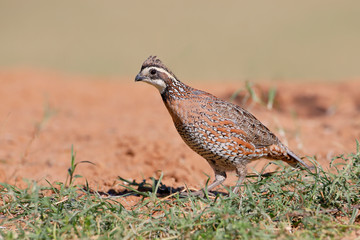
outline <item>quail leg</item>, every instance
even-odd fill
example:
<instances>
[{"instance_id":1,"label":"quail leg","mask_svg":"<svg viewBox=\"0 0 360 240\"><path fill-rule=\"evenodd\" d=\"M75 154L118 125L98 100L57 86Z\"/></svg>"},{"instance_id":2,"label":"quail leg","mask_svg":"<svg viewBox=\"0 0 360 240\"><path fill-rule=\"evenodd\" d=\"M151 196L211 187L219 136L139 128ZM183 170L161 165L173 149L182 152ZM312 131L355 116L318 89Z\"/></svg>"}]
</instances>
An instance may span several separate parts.
<instances>
[{"instance_id":1,"label":"quail leg","mask_svg":"<svg viewBox=\"0 0 360 240\"><path fill-rule=\"evenodd\" d=\"M215 178L214 182L207 186L207 189L204 188L198 191L194 192L189 192L191 193L185 192L183 192L179 195L182 196L186 196L190 195L195 196L204 197L204 192L207 191L209 192L210 191L214 188L216 187L225 181L226 177L226 172L219 171L215 170Z\"/></svg>"},{"instance_id":2,"label":"quail leg","mask_svg":"<svg viewBox=\"0 0 360 240\"><path fill-rule=\"evenodd\" d=\"M233 188L233 193L237 194L239 192L240 186L243 182L245 178L247 173L247 169L245 165L239 165L238 167L237 165L236 172L238 176L238 180L234 189Z\"/></svg>"}]
</instances>

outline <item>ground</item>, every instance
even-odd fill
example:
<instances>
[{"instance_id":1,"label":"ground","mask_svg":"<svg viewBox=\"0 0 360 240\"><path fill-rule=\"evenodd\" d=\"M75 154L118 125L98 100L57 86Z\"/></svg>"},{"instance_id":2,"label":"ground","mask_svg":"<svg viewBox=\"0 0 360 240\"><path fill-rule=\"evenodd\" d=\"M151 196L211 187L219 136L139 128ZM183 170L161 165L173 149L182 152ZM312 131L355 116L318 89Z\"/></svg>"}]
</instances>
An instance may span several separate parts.
<instances>
[{"instance_id":1,"label":"ground","mask_svg":"<svg viewBox=\"0 0 360 240\"><path fill-rule=\"evenodd\" d=\"M205 160L188 148L177 133L158 92L154 87L143 83L135 83L133 78L109 78L105 79L74 76L42 71L26 70L0 71L0 181L23 186L25 179L34 180L41 184L57 181L64 182L70 165L72 144L76 153L76 161L90 161L96 165L84 163L77 166L76 173L84 177L77 182L88 181L92 189L103 191L120 188L118 176L139 181L164 174L163 181L166 185L173 187L185 186L199 188L205 184L208 175L213 178L213 172ZM248 95L246 91L241 91L234 100L238 104L244 106L275 133L287 145L301 157L314 156L325 167L336 154L355 152L355 139L360 139L360 81L353 80L334 83L323 82L259 81L252 87L265 102L269 89L276 88L275 102L271 111L264 105L245 99ZM245 89L245 83L239 80L238 82L227 82L207 83L199 81L185 81L189 85L209 92L227 101L240 88ZM268 161L262 160L249 165L249 172L260 169ZM236 178L233 173L224 185L233 185Z\"/></svg>"}]
</instances>

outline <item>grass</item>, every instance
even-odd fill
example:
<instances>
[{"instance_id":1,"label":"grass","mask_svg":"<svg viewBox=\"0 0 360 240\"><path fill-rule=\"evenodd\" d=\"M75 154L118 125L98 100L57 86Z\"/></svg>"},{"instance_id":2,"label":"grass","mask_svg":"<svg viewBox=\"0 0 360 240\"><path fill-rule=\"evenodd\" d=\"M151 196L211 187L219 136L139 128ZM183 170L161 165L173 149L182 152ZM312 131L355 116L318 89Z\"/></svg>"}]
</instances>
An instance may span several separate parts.
<instances>
[{"instance_id":1,"label":"grass","mask_svg":"<svg viewBox=\"0 0 360 240\"><path fill-rule=\"evenodd\" d=\"M61 182L57 182L48 186L40 186L33 182L29 182L28 187L23 189L4 183L0 183L0 239L63 239L76 238L125 239L150 239L154 238L175 239L291 239L338 239L355 231L360 232L360 147L358 141L356 152L336 157L325 171L320 165L315 173L291 169L278 163L280 171L273 175L264 175L258 174L253 177L248 177L241 196L233 194L204 198L191 197L179 198L177 194L166 196L157 193L166 187L161 182L162 177L140 184L128 181L122 196L106 197L74 183L67 185ZM132 208L123 205L129 195L138 195L138 201ZM77 166L72 153L72 169L70 174L74 174Z\"/></svg>"},{"instance_id":2,"label":"grass","mask_svg":"<svg viewBox=\"0 0 360 240\"><path fill-rule=\"evenodd\" d=\"M55 115L56 115L57 111L51 107L49 103L46 101L44 104L43 114L41 119L39 122L35 123L34 128L32 132L31 137L27 144L22 157L21 160L22 163L26 162L27 157L29 153L31 147L34 141L45 127L48 123L51 118Z\"/></svg>"},{"instance_id":3,"label":"grass","mask_svg":"<svg viewBox=\"0 0 360 240\"><path fill-rule=\"evenodd\" d=\"M250 99L252 103L257 104L261 104L259 105L266 107L268 110L272 110L273 107L275 102L276 93L277 89L275 87L271 87L268 91L263 91L260 98L258 94L254 88L254 83L250 81L245 81L245 87L242 87L237 90L230 96L229 101L231 102L235 102L235 100L243 91L244 93L244 97L243 95L241 102L243 103L240 105L243 105ZM265 97L267 102L265 104L265 101L261 97Z\"/></svg>"}]
</instances>

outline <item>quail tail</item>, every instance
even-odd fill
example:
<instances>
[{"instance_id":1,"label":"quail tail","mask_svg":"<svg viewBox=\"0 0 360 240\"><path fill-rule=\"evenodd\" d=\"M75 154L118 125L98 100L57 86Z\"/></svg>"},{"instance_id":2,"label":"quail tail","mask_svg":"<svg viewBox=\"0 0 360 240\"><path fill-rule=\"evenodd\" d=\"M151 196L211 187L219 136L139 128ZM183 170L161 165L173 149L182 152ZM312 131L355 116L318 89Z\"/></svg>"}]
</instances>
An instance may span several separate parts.
<instances>
[{"instance_id":1,"label":"quail tail","mask_svg":"<svg viewBox=\"0 0 360 240\"><path fill-rule=\"evenodd\" d=\"M287 148L287 153L290 158L288 158L283 160L291 166L295 168L304 167L308 169L309 170L313 169L303 161L294 153L288 149Z\"/></svg>"}]
</instances>

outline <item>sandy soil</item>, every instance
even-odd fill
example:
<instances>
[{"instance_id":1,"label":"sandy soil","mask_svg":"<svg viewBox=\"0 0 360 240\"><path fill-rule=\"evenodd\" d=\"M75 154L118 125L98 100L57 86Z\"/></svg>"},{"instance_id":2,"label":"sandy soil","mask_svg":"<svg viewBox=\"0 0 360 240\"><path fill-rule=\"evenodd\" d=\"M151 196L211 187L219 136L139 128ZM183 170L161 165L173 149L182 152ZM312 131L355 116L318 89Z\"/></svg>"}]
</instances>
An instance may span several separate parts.
<instances>
[{"instance_id":1,"label":"sandy soil","mask_svg":"<svg viewBox=\"0 0 360 240\"><path fill-rule=\"evenodd\" d=\"M90 161L97 165L80 164L76 172L87 179L93 189L104 191L119 188L118 176L139 181L164 174L164 183L169 186L176 187L187 185L196 188L202 187L207 178L206 174L213 178L213 173L207 162L187 147L178 135L158 92L154 87L141 83L134 83L133 79L93 79L29 70L0 72L0 181L24 186L23 179L31 179L45 185L47 181L65 181L71 157L71 144L76 152L76 161ZM275 86L277 90L276 100L273 110L251 101L244 101L245 94L241 93L235 100L239 105L243 105L274 132L300 156L316 156L319 162L325 165L336 155L355 151L355 139L360 139L360 81L349 81L341 83L315 83L271 82L258 83L254 88L260 94ZM243 82L233 83L197 83L186 82L190 85L212 93L220 98L227 99L238 89L245 86ZM251 167L260 168L268 161L263 160L255 162ZM236 177L231 173L225 184L232 185Z\"/></svg>"}]
</instances>

